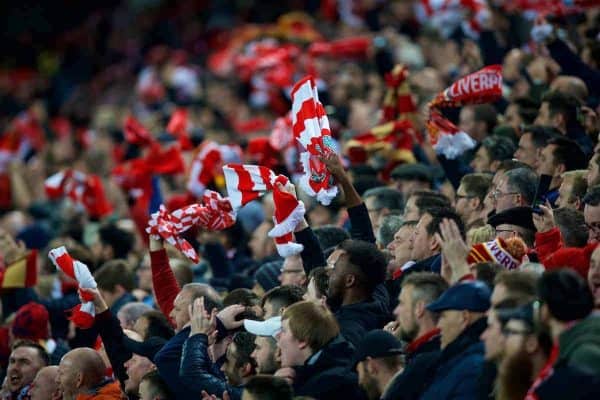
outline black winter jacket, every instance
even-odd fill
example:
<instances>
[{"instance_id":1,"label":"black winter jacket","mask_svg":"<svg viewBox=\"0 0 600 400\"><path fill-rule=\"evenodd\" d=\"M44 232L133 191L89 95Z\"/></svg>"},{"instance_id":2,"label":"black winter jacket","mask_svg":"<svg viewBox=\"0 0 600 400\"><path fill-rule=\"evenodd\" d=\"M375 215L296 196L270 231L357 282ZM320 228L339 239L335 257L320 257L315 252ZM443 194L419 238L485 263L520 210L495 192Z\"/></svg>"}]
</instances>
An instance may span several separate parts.
<instances>
[{"instance_id":1,"label":"black winter jacket","mask_svg":"<svg viewBox=\"0 0 600 400\"><path fill-rule=\"evenodd\" d=\"M356 374L351 368L351 358L353 354L353 347L339 335L322 349L316 353L302 366L294 367L296 374L293 385L295 396L309 396L319 400L341 399L346 400L362 400L367 398L358 385L358 378Z\"/></svg>"}]
</instances>

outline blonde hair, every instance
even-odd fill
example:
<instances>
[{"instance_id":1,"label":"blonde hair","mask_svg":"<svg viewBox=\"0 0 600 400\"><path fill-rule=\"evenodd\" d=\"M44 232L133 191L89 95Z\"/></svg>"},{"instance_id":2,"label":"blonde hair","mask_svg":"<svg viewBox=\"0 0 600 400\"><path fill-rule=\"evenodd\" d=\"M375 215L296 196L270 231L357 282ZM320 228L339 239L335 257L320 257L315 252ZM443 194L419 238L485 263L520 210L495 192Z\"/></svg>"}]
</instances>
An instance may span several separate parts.
<instances>
[{"instance_id":1,"label":"blonde hair","mask_svg":"<svg viewBox=\"0 0 600 400\"><path fill-rule=\"evenodd\" d=\"M494 240L496 233L494 228L491 225L487 224L480 227L473 228L468 231L466 235L467 237L467 242L468 246L472 246L479 243L485 243Z\"/></svg>"},{"instance_id":2,"label":"blonde hair","mask_svg":"<svg viewBox=\"0 0 600 400\"><path fill-rule=\"evenodd\" d=\"M313 351L318 351L339 334L340 330L336 319L332 313L325 307L309 301L301 301L290 306L285 310L282 316L282 320L288 320L290 331L297 340L306 342Z\"/></svg>"}]
</instances>

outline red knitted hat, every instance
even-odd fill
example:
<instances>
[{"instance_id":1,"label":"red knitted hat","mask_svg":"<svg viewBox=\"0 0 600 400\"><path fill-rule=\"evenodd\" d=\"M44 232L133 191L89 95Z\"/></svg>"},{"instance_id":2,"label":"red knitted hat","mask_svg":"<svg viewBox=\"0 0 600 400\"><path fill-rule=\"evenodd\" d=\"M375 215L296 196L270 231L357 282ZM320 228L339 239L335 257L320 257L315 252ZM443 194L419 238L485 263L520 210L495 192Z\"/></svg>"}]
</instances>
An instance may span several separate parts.
<instances>
[{"instance_id":1,"label":"red knitted hat","mask_svg":"<svg viewBox=\"0 0 600 400\"><path fill-rule=\"evenodd\" d=\"M42 304L31 302L22 306L17 312L11 328L14 337L20 339L26 339L35 341L47 339L49 338L49 314L47 310Z\"/></svg>"}]
</instances>

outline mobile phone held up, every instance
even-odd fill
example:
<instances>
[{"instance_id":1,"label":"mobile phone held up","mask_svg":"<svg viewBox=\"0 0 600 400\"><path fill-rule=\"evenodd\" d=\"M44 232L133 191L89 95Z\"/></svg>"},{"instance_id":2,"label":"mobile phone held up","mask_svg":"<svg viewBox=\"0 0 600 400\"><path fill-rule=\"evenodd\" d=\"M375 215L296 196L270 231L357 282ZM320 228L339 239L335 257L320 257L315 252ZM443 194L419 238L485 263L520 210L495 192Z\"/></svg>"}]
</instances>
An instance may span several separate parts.
<instances>
[{"instance_id":1,"label":"mobile phone held up","mask_svg":"<svg viewBox=\"0 0 600 400\"><path fill-rule=\"evenodd\" d=\"M542 210L538 207L542 204L544 204L546 195L550 189L550 185L552 180L552 176L548 175L542 174L539 179L538 185L536 191L536 192L532 206L532 211L537 214L542 214Z\"/></svg>"}]
</instances>

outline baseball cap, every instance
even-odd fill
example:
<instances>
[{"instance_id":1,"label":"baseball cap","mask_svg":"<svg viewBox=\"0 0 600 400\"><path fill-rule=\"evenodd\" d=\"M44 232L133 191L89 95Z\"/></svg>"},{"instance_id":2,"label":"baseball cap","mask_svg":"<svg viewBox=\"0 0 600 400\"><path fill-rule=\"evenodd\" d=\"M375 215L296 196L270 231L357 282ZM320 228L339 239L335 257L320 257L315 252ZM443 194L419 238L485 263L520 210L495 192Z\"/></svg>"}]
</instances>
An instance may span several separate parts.
<instances>
[{"instance_id":1,"label":"baseball cap","mask_svg":"<svg viewBox=\"0 0 600 400\"><path fill-rule=\"evenodd\" d=\"M281 330L281 316L277 316L268 319L264 321L258 321L246 319L244 321L244 327L248 332L258 336L266 336L275 337Z\"/></svg>"},{"instance_id":2,"label":"baseball cap","mask_svg":"<svg viewBox=\"0 0 600 400\"><path fill-rule=\"evenodd\" d=\"M485 283L478 281L471 281L457 284L446 290L438 299L427 306L428 311L439 312L447 310L465 310L475 312L484 312L488 310L490 306L490 302L491 292L489 288Z\"/></svg>"},{"instance_id":3,"label":"baseball cap","mask_svg":"<svg viewBox=\"0 0 600 400\"><path fill-rule=\"evenodd\" d=\"M358 343L354 354L352 366L355 368L358 363L364 360L368 357L375 358L380 358L394 355L403 354L402 346L400 341L395 336L388 332L383 330L373 330L366 334L362 341Z\"/></svg>"}]
</instances>

